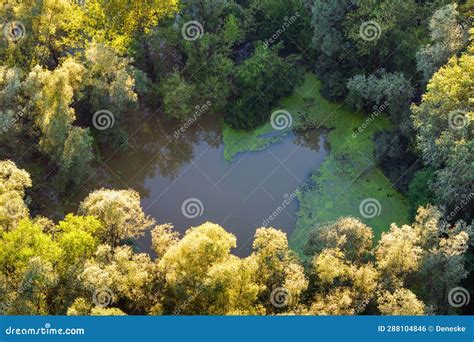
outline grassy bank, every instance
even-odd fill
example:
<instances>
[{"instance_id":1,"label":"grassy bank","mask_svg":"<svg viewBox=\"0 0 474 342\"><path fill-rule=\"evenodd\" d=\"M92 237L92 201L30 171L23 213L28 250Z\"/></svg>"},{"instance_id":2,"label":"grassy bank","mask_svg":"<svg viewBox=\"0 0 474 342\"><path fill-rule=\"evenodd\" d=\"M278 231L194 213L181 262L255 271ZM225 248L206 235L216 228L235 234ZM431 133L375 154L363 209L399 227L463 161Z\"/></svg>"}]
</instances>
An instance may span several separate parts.
<instances>
[{"instance_id":1,"label":"grassy bank","mask_svg":"<svg viewBox=\"0 0 474 342\"><path fill-rule=\"evenodd\" d=\"M278 142L290 132L289 130L283 131L278 131L274 130L270 123L268 123L252 131L236 130L227 125L224 126L223 133L223 141L225 146L224 155L225 160L230 161L239 153L258 151L263 150L272 144Z\"/></svg>"},{"instance_id":2,"label":"grassy bank","mask_svg":"<svg viewBox=\"0 0 474 342\"><path fill-rule=\"evenodd\" d=\"M300 254L312 228L321 223L335 220L342 216L356 216L373 228L376 238L380 237L382 231L388 230L392 222L402 224L407 222L408 209L402 195L396 191L389 180L375 164L373 136L377 131L392 129L389 120L383 115L376 116L364 129L359 130L367 121L368 116L361 113L356 113L339 104L327 102L320 94L320 82L313 74L307 73L302 85L295 90L294 94L281 102L281 106L292 114L296 128L327 127L330 131L328 136L331 152L321 167L311 175L311 184L300 196L300 208L297 215L296 229L290 237L291 247ZM224 142L226 146L226 159L231 159L236 153L263 149L274 142L275 137L264 138L272 129L271 125L267 124L252 132L237 132L229 128L224 130ZM380 215L373 218L363 218L359 211L360 202L368 198L375 198L381 205Z\"/></svg>"}]
</instances>

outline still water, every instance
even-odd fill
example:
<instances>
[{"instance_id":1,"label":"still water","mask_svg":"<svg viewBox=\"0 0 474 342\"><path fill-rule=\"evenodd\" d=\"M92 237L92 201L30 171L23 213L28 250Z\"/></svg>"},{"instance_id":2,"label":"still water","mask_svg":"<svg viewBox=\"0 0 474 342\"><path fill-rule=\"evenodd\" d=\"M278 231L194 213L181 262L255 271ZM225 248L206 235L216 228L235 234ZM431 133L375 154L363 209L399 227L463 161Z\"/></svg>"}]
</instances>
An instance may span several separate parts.
<instances>
[{"instance_id":1,"label":"still water","mask_svg":"<svg viewBox=\"0 0 474 342\"><path fill-rule=\"evenodd\" d=\"M77 195L77 200L82 200L90 191L102 187L121 189L131 188L140 192L144 211L161 223L172 223L178 232L183 233L190 227L209 221L219 224L237 237L237 247L234 253L243 257L250 253L256 228L266 225L281 229L290 235L294 228L298 203L294 192L306 184L311 173L321 165L328 152L326 144L326 131L316 130L290 135L263 151L240 153L230 162L224 160L221 124L212 118L201 118L176 139L173 133L181 127L179 122L158 120L152 113L136 115L130 124L128 130L130 137L128 151L104 151L102 167L84 186ZM150 233L138 241L142 251L150 251ZM268 221L270 215L274 220Z\"/></svg>"}]
</instances>

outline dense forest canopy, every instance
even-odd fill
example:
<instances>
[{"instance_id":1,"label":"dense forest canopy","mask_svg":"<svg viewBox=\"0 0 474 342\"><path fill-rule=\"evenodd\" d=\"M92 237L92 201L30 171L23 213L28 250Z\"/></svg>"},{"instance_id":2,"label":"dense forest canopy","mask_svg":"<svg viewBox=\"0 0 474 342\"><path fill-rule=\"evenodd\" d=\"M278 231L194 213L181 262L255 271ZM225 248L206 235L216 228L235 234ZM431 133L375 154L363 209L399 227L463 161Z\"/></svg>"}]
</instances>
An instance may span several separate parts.
<instances>
[{"instance_id":1,"label":"dense forest canopy","mask_svg":"<svg viewBox=\"0 0 474 342\"><path fill-rule=\"evenodd\" d=\"M332 0L170 0L148 1L69 0L7 1L0 3L3 35L0 48L0 313L13 314L123 315L128 314L172 315L219 314L406 315L472 313L462 298L473 292L474 137L474 1L437 0ZM170 224L148 216L141 206L139 193L132 189L97 189L85 197L74 212L64 212L70 196L101 164L105 147L119 154L128 149L127 117L137 108L153 108L153 115L189 123L196 119L196 109L206 105L204 114L239 132L252 131L269 122L279 100L293 93L309 71L318 75L324 97L366 115L370 125L375 108L382 108L392 127L373 136L376 165L407 199L411 215L409 224L392 224L376 239L370 226L351 216L313 226L302 255L290 248L286 234L274 227L257 228L249 257L234 256L236 237L216 223L206 222L180 236ZM307 114L294 115L294 129L302 131L317 126ZM150 230L154 255L141 252L134 242ZM46 200L56 209L49 219L39 211Z\"/></svg>"}]
</instances>

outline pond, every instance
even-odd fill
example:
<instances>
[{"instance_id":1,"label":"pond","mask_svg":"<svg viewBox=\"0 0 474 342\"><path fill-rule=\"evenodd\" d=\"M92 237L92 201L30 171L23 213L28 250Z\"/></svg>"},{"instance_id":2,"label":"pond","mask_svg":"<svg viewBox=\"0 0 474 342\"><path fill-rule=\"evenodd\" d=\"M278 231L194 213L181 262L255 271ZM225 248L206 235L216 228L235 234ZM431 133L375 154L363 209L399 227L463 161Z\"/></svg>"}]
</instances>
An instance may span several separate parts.
<instances>
[{"instance_id":1,"label":"pond","mask_svg":"<svg viewBox=\"0 0 474 342\"><path fill-rule=\"evenodd\" d=\"M103 151L103 164L95 175L89 179L75 196L77 202L83 199L89 192L101 187L120 189L132 188L140 192L144 211L161 223L170 223L182 234L190 227L209 221L219 224L237 237L237 247L233 252L242 257L250 253L256 228L263 226L270 226L281 229L290 235L295 226L298 204L296 193L308 180L311 172L319 167L328 153L325 130L315 130L297 134L291 134L262 151L241 153L230 162L224 160L224 146L222 140L222 124L215 119L202 117L177 138L174 134L181 126L180 122L159 120L155 114L143 112L133 116L128 128L130 136L129 149L125 151ZM137 242L143 251L150 252L151 241L149 233Z\"/></svg>"}]
</instances>

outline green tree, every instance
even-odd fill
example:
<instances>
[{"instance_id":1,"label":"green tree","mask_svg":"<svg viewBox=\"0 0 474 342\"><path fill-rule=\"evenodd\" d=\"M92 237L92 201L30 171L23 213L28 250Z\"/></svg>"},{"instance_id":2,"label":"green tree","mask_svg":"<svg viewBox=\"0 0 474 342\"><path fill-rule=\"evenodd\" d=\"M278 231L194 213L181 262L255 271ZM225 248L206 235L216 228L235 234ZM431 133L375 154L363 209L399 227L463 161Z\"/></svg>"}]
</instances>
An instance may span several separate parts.
<instances>
[{"instance_id":1,"label":"green tree","mask_svg":"<svg viewBox=\"0 0 474 342\"><path fill-rule=\"evenodd\" d=\"M154 221L144 214L140 204L140 197L138 193L132 190L115 190L101 189L95 191L88 195L80 205L79 212L82 215L88 215L96 217L103 223L106 228L100 238L105 243L107 243L114 247L118 246L123 239L133 238L137 238L143 235L144 231L152 227Z\"/></svg>"},{"instance_id":2,"label":"green tree","mask_svg":"<svg viewBox=\"0 0 474 342\"><path fill-rule=\"evenodd\" d=\"M413 228L407 225L400 227L392 224L389 232L383 233L376 250L377 267L386 283L396 288L403 286L404 281L407 277L420 269L423 251L420 245L420 237Z\"/></svg>"},{"instance_id":3,"label":"green tree","mask_svg":"<svg viewBox=\"0 0 474 342\"><path fill-rule=\"evenodd\" d=\"M416 172L414 177L409 186L408 196L408 200L410 204L410 216L412 220L416 217L416 213L419 207L425 206L436 202L436 198L432 190L431 185L435 179L434 171L431 167L427 169L423 169Z\"/></svg>"},{"instance_id":4,"label":"green tree","mask_svg":"<svg viewBox=\"0 0 474 342\"><path fill-rule=\"evenodd\" d=\"M474 192L472 163L474 163L473 154L474 143L472 134L473 114L472 100L474 85L474 47L472 43L468 50L460 58L452 57L449 62L436 73L428 84L427 91L423 96L422 103L412 108L414 125L416 130L416 137L417 147L427 167L432 167L435 171L435 179L431 186L436 195L439 204L445 205L450 209L456 206L459 199Z\"/></svg>"},{"instance_id":5,"label":"green tree","mask_svg":"<svg viewBox=\"0 0 474 342\"><path fill-rule=\"evenodd\" d=\"M420 271L416 276L415 284L422 285L422 293L421 298L429 305L435 309L438 314L446 314L454 310L446 305L449 291L459 285L462 279L467 276L467 271L466 267L467 261L467 253L473 233L473 227L466 225L463 221L458 221L455 225L447 224L442 218L440 211L432 207L420 208L413 227L416 232L421 238L421 245L423 249L423 256Z\"/></svg>"},{"instance_id":6,"label":"green tree","mask_svg":"<svg viewBox=\"0 0 474 342\"><path fill-rule=\"evenodd\" d=\"M411 315L423 315L425 312L425 306L423 302L418 299L414 293L407 289L401 288L392 293L387 291L378 296L378 309L382 315L405 315L403 316Z\"/></svg>"},{"instance_id":7,"label":"green tree","mask_svg":"<svg viewBox=\"0 0 474 342\"><path fill-rule=\"evenodd\" d=\"M87 301L94 307L107 307L107 309L115 309L119 303L121 308L127 312L132 312L145 313L150 304L150 289L154 274L153 269L153 264L149 256L143 253L137 254L128 246L121 246L114 249L106 245L102 245L97 249L95 257L87 262L81 275L82 282L81 284L86 294L88 294Z\"/></svg>"},{"instance_id":8,"label":"green tree","mask_svg":"<svg viewBox=\"0 0 474 342\"><path fill-rule=\"evenodd\" d=\"M194 112L194 108L196 87L185 80L182 77L178 72L175 72L167 78L161 85L161 92L163 99L163 104L164 110L167 116L184 120L192 116Z\"/></svg>"},{"instance_id":9,"label":"green tree","mask_svg":"<svg viewBox=\"0 0 474 342\"><path fill-rule=\"evenodd\" d=\"M42 262L54 264L58 261L61 251L50 235L44 233L41 225L26 218L19 222L15 229L8 232L4 232L1 236L0 243L0 272L7 276L13 287L19 288L21 280L28 268L31 258L35 257L40 258Z\"/></svg>"},{"instance_id":10,"label":"green tree","mask_svg":"<svg viewBox=\"0 0 474 342\"><path fill-rule=\"evenodd\" d=\"M234 127L242 129L249 129L254 128L262 124L270 118L272 106L276 103L277 100L291 92L294 86L300 79L300 75L291 59L286 60L277 55L278 47L269 49L262 45L257 47L253 55L237 68L234 84L234 94L232 95L231 106L226 117L226 122Z\"/></svg>"},{"instance_id":11,"label":"green tree","mask_svg":"<svg viewBox=\"0 0 474 342\"><path fill-rule=\"evenodd\" d=\"M411 122L410 117L410 102L414 94L414 89L402 73L388 73L382 69L371 75L357 75L351 78L347 84L348 92L348 102L359 110L364 109L371 112L374 106L379 108L385 106L393 121L402 127L405 132L409 132Z\"/></svg>"},{"instance_id":12,"label":"green tree","mask_svg":"<svg viewBox=\"0 0 474 342\"><path fill-rule=\"evenodd\" d=\"M373 237L373 233L372 229L354 218L348 217L344 217L335 222L324 224L312 230L305 248L305 254L311 256L318 254L327 248L337 248L341 250L347 259L353 262L361 262L368 259L371 253Z\"/></svg>"},{"instance_id":13,"label":"green tree","mask_svg":"<svg viewBox=\"0 0 474 342\"><path fill-rule=\"evenodd\" d=\"M260 228L256 230L253 246L253 252L250 257L251 261L256 264L256 282L261 288L259 295L259 302L265 306L268 313L275 313L295 309L298 305L301 294L308 287L308 282L303 269L294 253L289 248L286 234L273 228Z\"/></svg>"},{"instance_id":14,"label":"green tree","mask_svg":"<svg viewBox=\"0 0 474 342\"><path fill-rule=\"evenodd\" d=\"M277 2L270 0L252 0L249 6L254 22L252 29L251 34L254 39L268 42L273 40L273 37L284 42L285 47L288 51L306 53L311 43L311 28L310 23L311 15L309 10L304 1L300 0L282 0Z\"/></svg>"},{"instance_id":15,"label":"green tree","mask_svg":"<svg viewBox=\"0 0 474 342\"><path fill-rule=\"evenodd\" d=\"M237 245L235 237L216 224L204 223L203 225L189 229L181 240L169 247L159 262L159 268L165 279L162 309L164 313L187 314L217 314L258 313L256 303L259 287L255 280L255 265L231 255L229 251Z\"/></svg>"},{"instance_id":16,"label":"green tree","mask_svg":"<svg viewBox=\"0 0 474 342\"><path fill-rule=\"evenodd\" d=\"M135 86L134 70L129 59L124 57L120 57L114 50L101 44L93 43L84 51L84 65L85 69L83 85L85 96L81 101L89 107L91 114L99 110L105 109L111 111L118 121L120 114L133 106L137 101L137 95L134 90Z\"/></svg>"},{"instance_id":17,"label":"green tree","mask_svg":"<svg viewBox=\"0 0 474 342\"><path fill-rule=\"evenodd\" d=\"M313 257L312 266L318 282L318 289L311 304L310 311L312 314L323 315L351 315L363 312L369 302L373 297L378 284L378 273L372 263L361 264L357 265L350 262L339 248L327 248Z\"/></svg>"},{"instance_id":18,"label":"green tree","mask_svg":"<svg viewBox=\"0 0 474 342\"><path fill-rule=\"evenodd\" d=\"M84 73L84 67L72 58L67 58L59 67L52 71L36 66L29 74L25 82L25 93L29 97L34 108L32 112L33 120L40 130L39 148L44 153L49 156L51 160L59 166L59 181L60 187L71 181L76 184L80 183L88 173L90 162L93 156L91 152L92 140L88 130L71 125L76 120L75 111L71 106L81 87Z\"/></svg>"},{"instance_id":19,"label":"green tree","mask_svg":"<svg viewBox=\"0 0 474 342\"><path fill-rule=\"evenodd\" d=\"M71 127L67 137L64 143L64 148L60 160L60 172L59 176L63 179L66 184L69 181L77 185L79 185L86 175L90 174L90 163L93 158L92 148L93 140L89 132L89 128L85 129L78 127Z\"/></svg>"},{"instance_id":20,"label":"green tree","mask_svg":"<svg viewBox=\"0 0 474 342\"><path fill-rule=\"evenodd\" d=\"M421 48L417 53L416 57L418 70L422 72L424 82L427 83L436 71L447 62L449 58L456 54L467 42L467 33L460 24L459 15L457 8L457 4L449 4L436 11L431 18L429 25L431 43Z\"/></svg>"},{"instance_id":21,"label":"green tree","mask_svg":"<svg viewBox=\"0 0 474 342\"><path fill-rule=\"evenodd\" d=\"M29 216L29 212L24 200L25 193L25 189L32 186L30 175L25 171L17 168L15 164L11 161L0 161L0 223L3 230L9 230L16 226L19 220Z\"/></svg>"},{"instance_id":22,"label":"green tree","mask_svg":"<svg viewBox=\"0 0 474 342\"><path fill-rule=\"evenodd\" d=\"M84 6L75 6L73 20L65 29L67 33L67 42L69 46L85 48L86 43L92 41L108 45L121 54L125 54L131 46L134 39L138 39L141 35L145 35L160 22L168 17L177 11L178 4L178 0L150 1L139 2L131 1L121 1L91 0L85 2Z\"/></svg>"}]
</instances>

